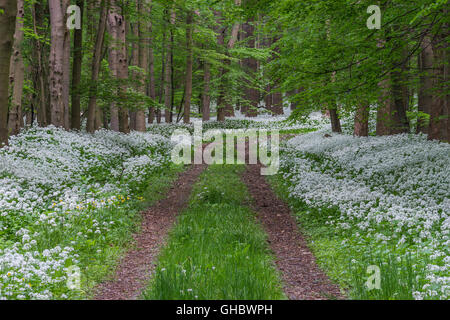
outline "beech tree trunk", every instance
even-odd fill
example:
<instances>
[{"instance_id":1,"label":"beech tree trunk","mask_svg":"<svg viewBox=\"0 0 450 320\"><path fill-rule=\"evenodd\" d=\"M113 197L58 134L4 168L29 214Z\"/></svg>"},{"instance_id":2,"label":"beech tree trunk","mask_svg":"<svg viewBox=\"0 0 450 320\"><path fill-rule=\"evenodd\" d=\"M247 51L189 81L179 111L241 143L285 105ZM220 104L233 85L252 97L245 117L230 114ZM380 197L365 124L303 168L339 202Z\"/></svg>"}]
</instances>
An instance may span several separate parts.
<instances>
[{"instance_id":1,"label":"beech tree trunk","mask_svg":"<svg viewBox=\"0 0 450 320\"><path fill-rule=\"evenodd\" d=\"M165 119L166 123L172 122L172 89L173 85L172 64L172 52L173 32L172 28L173 28L175 24L176 14L174 9L170 9L170 25L169 29L170 39L166 43L166 59L164 79L164 93L165 115Z\"/></svg>"},{"instance_id":2,"label":"beech tree trunk","mask_svg":"<svg viewBox=\"0 0 450 320\"><path fill-rule=\"evenodd\" d=\"M245 89L245 98L247 106L243 109L247 117L256 117L258 113L257 109L259 104L259 91L255 88L254 88L252 83L248 82ZM255 29L251 21L243 24L243 31L247 39L248 47L253 49L255 46L254 31ZM246 58L243 62L246 71L251 74L256 74L257 70L257 63L256 59L252 58Z\"/></svg>"},{"instance_id":3,"label":"beech tree trunk","mask_svg":"<svg viewBox=\"0 0 450 320\"><path fill-rule=\"evenodd\" d=\"M74 54L73 58L72 79L72 103L71 126L72 130L81 130L81 122L80 118L81 108L81 97L80 93L81 75L82 70L83 48L83 29L76 29L74 32ZM81 14L81 25L83 25L84 0L77 0L77 6L79 6Z\"/></svg>"},{"instance_id":4,"label":"beech tree trunk","mask_svg":"<svg viewBox=\"0 0 450 320\"><path fill-rule=\"evenodd\" d=\"M139 43L138 50L139 48L138 63L139 67L144 70L146 74L140 78L140 90L142 94L146 95L147 93L146 81L149 59L149 49L148 30L146 27L146 22L139 19L138 28L138 35ZM135 130L141 132L146 132L146 127L145 106L143 103L136 112L135 121ZM143 0L138 0L138 10L140 18L146 13L147 1Z\"/></svg>"},{"instance_id":5,"label":"beech tree trunk","mask_svg":"<svg viewBox=\"0 0 450 320\"><path fill-rule=\"evenodd\" d=\"M49 0L51 36L50 61L50 76L49 80L50 98L51 122L54 126L61 127L65 127L65 121L66 103L68 103L68 88L64 87L67 85L67 77L66 73L68 60L67 62L66 32L67 28L66 27L65 18L68 0Z\"/></svg>"},{"instance_id":6,"label":"beech tree trunk","mask_svg":"<svg viewBox=\"0 0 450 320\"><path fill-rule=\"evenodd\" d=\"M418 60L420 76L420 80L418 94L418 110L423 113L430 114L430 110L432 102L432 94L433 84L432 80L433 64L433 51L430 36L425 36L421 45L422 52L419 55ZM422 120L419 119L417 126L417 132L421 132L427 134L428 132L429 125Z\"/></svg>"},{"instance_id":7,"label":"beech tree trunk","mask_svg":"<svg viewBox=\"0 0 450 320\"><path fill-rule=\"evenodd\" d=\"M354 134L355 136L366 137L369 135L369 107L366 105L362 104L357 108L355 116L354 129Z\"/></svg>"},{"instance_id":8,"label":"beech tree trunk","mask_svg":"<svg viewBox=\"0 0 450 320\"><path fill-rule=\"evenodd\" d=\"M186 70L186 81L185 94L184 117L184 123L190 123L191 101L192 95L192 85L193 63L193 34L192 36L193 30L193 12L189 11L187 15L186 26L187 55Z\"/></svg>"},{"instance_id":9,"label":"beech tree trunk","mask_svg":"<svg viewBox=\"0 0 450 320\"><path fill-rule=\"evenodd\" d=\"M211 74L210 65L206 60L204 63L204 85L202 99L203 99L202 104L202 117L203 121L209 121L210 119L210 105L211 103L210 90Z\"/></svg>"},{"instance_id":10,"label":"beech tree trunk","mask_svg":"<svg viewBox=\"0 0 450 320\"><path fill-rule=\"evenodd\" d=\"M228 82L227 77L228 69L231 64L230 59L225 59L221 62L226 66L221 68L220 75L221 73L221 82L219 92L219 96L217 106L217 121L224 121L226 116L231 117L235 115L234 110L231 99L226 93L226 89L228 86ZM241 24L237 22L233 26L231 32L230 38L227 44L226 51L227 56L229 51L229 50L233 49L238 39ZM226 28L221 28L219 27L217 31L218 35L217 40L219 46L224 46L225 42L225 36ZM241 6L243 0L235 0L234 2L236 6ZM218 11L216 13L217 20L220 25L220 19L221 15Z\"/></svg>"},{"instance_id":11,"label":"beech tree trunk","mask_svg":"<svg viewBox=\"0 0 450 320\"><path fill-rule=\"evenodd\" d=\"M156 111L153 104L156 99L155 73L155 65L153 45L152 24L150 20L148 30L148 41L149 67L149 85L148 92L149 96L152 101L152 105L149 107L148 122L153 123L155 119ZM149 16L151 16L152 10L152 0L149 0Z\"/></svg>"},{"instance_id":12,"label":"beech tree trunk","mask_svg":"<svg viewBox=\"0 0 450 320\"><path fill-rule=\"evenodd\" d=\"M111 36L109 55L109 63L112 76L120 82L121 79L124 79L124 75L128 77L128 68L125 42L126 30L126 23L115 0L111 0L110 9L108 14L107 23L108 31ZM120 101L111 103L110 111L111 123L111 130L124 132L129 131L128 122L128 116L127 114L126 124L124 119L125 113L120 107L123 102ZM122 99L121 89L119 88L118 91L118 99ZM119 83L119 87L123 85Z\"/></svg>"},{"instance_id":13,"label":"beech tree trunk","mask_svg":"<svg viewBox=\"0 0 450 320\"><path fill-rule=\"evenodd\" d=\"M128 20L126 34L131 35L131 53L129 61L131 66L139 67L139 59L141 46L140 44L141 38L140 40L139 24L139 20L132 24ZM141 90L139 82L141 76L137 71L132 71L130 75L133 81L134 81L133 86L136 91L140 91ZM129 112L130 116L130 128L132 131L136 131L136 117L137 111L133 110ZM132 4L136 9L138 13L138 20L141 18L139 10L141 6L139 4L140 0L133 0ZM139 108L139 106L135 106L135 107Z\"/></svg>"},{"instance_id":14,"label":"beech tree trunk","mask_svg":"<svg viewBox=\"0 0 450 320\"><path fill-rule=\"evenodd\" d=\"M332 132L337 133L342 133L341 122L340 124L340 119L337 112L337 106L335 103L333 107L329 109L330 117L331 122Z\"/></svg>"},{"instance_id":15,"label":"beech tree trunk","mask_svg":"<svg viewBox=\"0 0 450 320\"><path fill-rule=\"evenodd\" d=\"M101 62L101 57L104 44L104 38L106 26L107 15L107 11L106 0L102 0L100 6L100 15L97 33L95 40L94 50L91 67L91 82L89 94L88 110L87 125L87 131L91 133L98 129L96 124L97 112L97 94L99 74Z\"/></svg>"},{"instance_id":16,"label":"beech tree trunk","mask_svg":"<svg viewBox=\"0 0 450 320\"><path fill-rule=\"evenodd\" d=\"M9 134L14 135L18 134L23 126L22 105L22 98L24 82L24 69L23 58L21 48L24 36L23 26L24 12L24 0L17 0L17 15L14 38L14 43L12 52L10 72L11 76L10 76L12 91L12 96L11 107L9 113L8 126Z\"/></svg>"},{"instance_id":17,"label":"beech tree trunk","mask_svg":"<svg viewBox=\"0 0 450 320\"><path fill-rule=\"evenodd\" d=\"M45 68L43 49L44 45L40 39L34 39L33 44L33 61L35 62L33 65L33 80L34 88L36 93L34 97L34 105L36 106L37 120L40 127L46 127L50 120L50 112L47 112L49 108L49 103L47 103L49 96L49 91L48 74ZM37 1L31 8L33 24L33 32L43 38L43 35L40 27L43 27L43 5ZM34 118L32 114L30 118Z\"/></svg>"},{"instance_id":18,"label":"beech tree trunk","mask_svg":"<svg viewBox=\"0 0 450 320\"><path fill-rule=\"evenodd\" d=\"M434 61L434 70L433 87L435 91L433 95L430 111L430 123L428 139L433 140L438 140L450 142L450 105L449 107L450 99L448 89L450 61L448 50L449 25L445 23L442 28L441 32L435 36L432 43L433 47ZM443 8L443 15L447 17L447 10Z\"/></svg>"},{"instance_id":19,"label":"beech tree trunk","mask_svg":"<svg viewBox=\"0 0 450 320\"><path fill-rule=\"evenodd\" d=\"M9 85L9 79L11 52L12 54L13 39L15 31L17 8L17 1L9 0L0 0L0 9L3 13L0 16L0 95L0 148L8 144L8 130L7 125L8 107Z\"/></svg>"},{"instance_id":20,"label":"beech tree trunk","mask_svg":"<svg viewBox=\"0 0 450 320\"><path fill-rule=\"evenodd\" d=\"M386 79L384 79L378 84L381 89L381 93L378 104L377 116L376 133L378 136L391 135L392 119L392 113L394 109L393 103L391 95L390 84L390 76L388 75Z\"/></svg>"}]
</instances>

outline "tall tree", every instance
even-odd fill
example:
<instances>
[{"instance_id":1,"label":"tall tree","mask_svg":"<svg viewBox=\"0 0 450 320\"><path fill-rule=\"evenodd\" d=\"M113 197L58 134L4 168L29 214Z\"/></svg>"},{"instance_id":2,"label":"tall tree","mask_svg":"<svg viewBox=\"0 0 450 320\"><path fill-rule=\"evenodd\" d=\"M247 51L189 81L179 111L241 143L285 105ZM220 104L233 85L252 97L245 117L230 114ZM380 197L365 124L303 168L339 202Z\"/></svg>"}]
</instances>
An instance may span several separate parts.
<instances>
[{"instance_id":1,"label":"tall tree","mask_svg":"<svg viewBox=\"0 0 450 320\"><path fill-rule=\"evenodd\" d=\"M148 1L142 0L138 0L138 12L139 16L138 29L139 48L138 63L139 67L145 72L145 77L143 76L140 77L140 91L143 95L147 95L147 88L146 83L147 73L149 62L149 46L147 22L143 19L144 15L148 13ZM137 131L144 132L146 131L146 120L145 116L144 105L141 105L136 112L135 122L135 128Z\"/></svg>"},{"instance_id":2,"label":"tall tree","mask_svg":"<svg viewBox=\"0 0 450 320\"><path fill-rule=\"evenodd\" d=\"M82 28L74 30L74 48L72 74L72 105L71 124L71 128L76 130L80 130L81 96L80 88L81 80L82 67L83 53L83 32ZM77 5L80 9L81 17L81 26L83 25L84 5L85 0L77 0Z\"/></svg>"},{"instance_id":3,"label":"tall tree","mask_svg":"<svg viewBox=\"0 0 450 320\"><path fill-rule=\"evenodd\" d=\"M65 42L66 44L66 24L64 19L69 1L67 0L49 0L51 38L50 61L50 76L49 80L50 88L50 96L51 124L52 124L58 127L65 127L66 98L68 100L66 84L66 76L65 72L68 61L66 61L67 56Z\"/></svg>"},{"instance_id":4,"label":"tall tree","mask_svg":"<svg viewBox=\"0 0 450 320\"><path fill-rule=\"evenodd\" d=\"M44 4L37 1L31 7L33 26L33 31L37 38L33 40L33 55L32 60L33 82L35 94L33 103L36 107L37 119L39 125L43 127L47 125L50 121L49 84L48 77L48 73L45 67L49 64L45 58L44 48L46 47L45 42L41 39L46 38L42 31L44 23L43 21L44 9Z\"/></svg>"},{"instance_id":5,"label":"tall tree","mask_svg":"<svg viewBox=\"0 0 450 320\"><path fill-rule=\"evenodd\" d=\"M173 48L174 34L173 36L174 30L173 30L176 20L176 14L175 9L171 8L168 12L170 24L169 29L169 38L166 42L166 57L164 79L164 95L165 115L165 119L166 123L172 122L173 94L173 74L172 72L173 66L172 62L173 52L172 53Z\"/></svg>"},{"instance_id":6,"label":"tall tree","mask_svg":"<svg viewBox=\"0 0 450 320\"><path fill-rule=\"evenodd\" d=\"M185 98L184 113L184 123L190 123L191 104L192 92L192 84L193 62L193 20L194 14L192 10L189 10L187 14L186 27L186 36L187 50L186 73Z\"/></svg>"},{"instance_id":7,"label":"tall tree","mask_svg":"<svg viewBox=\"0 0 450 320\"><path fill-rule=\"evenodd\" d=\"M418 61L420 76L419 88L418 93L418 110L423 113L429 115L430 111L430 107L432 102L432 91L433 85L432 81L433 63L433 52L432 48L431 39L427 34L423 39L421 45L421 51L418 57ZM428 126L426 122L423 118L419 118L419 121L417 127L417 132L428 133Z\"/></svg>"},{"instance_id":8,"label":"tall tree","mask_svg":"<svg viewBox=\"0 0 450 320\"><path fill-rule=\"evenodd\" d=\"M209 121L210 119L210 111L211 99L210 92L211 72L210 65L208 61L204 61L204 85L202 97L203 101L202 102L202 120L205 121Z\"/></svg>"},{"instance_id":9,"label":"tall tree","mask_svg":"<svg viewBox=\"0 0 450 320\"><path fill-rule=\"evenodd\" d=\"M7 126L8 108L9 84L10 61L14 35L15 31L15 24L17 9L17 1L9 0L0 0L0 35L2 35L0 39L0 147L8 144L8 130Z\"/></svg>"},{"instance_id":10,"label":"tall tree","mask_svg":"<svg viewBox=\"0 0 450 320\"><path fill-rule=\"evenodd\" d=\"M119 99L124 98L123 93L123 81L121 80L128 78L128 68L126 48L126 23L124 17L121 12L121 9L118 5L116 0L111 0L107 21L108 31L111 37L109 52L109 63L112 75L117 81L119 87L117 91ZM129 132L128 113L123 107L124 100L111 103L110 111L111 123L111 129L114 131Z\"/></svg>"},{"instance_id":11,"label":"tall tree","mask_svg":"<svg viewBox=\"0 0 450 320\"><path fill-rule=\"evenodd\" d=\"M249 117L256 117L258 113L257 109L259 104L259 91L255 87L253 82L248 80L245 89L245 95L247 102L244 108L244 113ZM243 24L243 31L247 40L247 44L249 48L255 48L255 40L254 36L255 28L253 22L253 18L251 20ZM252 79L256 75L257 69L257 60L253 57L249 57L244 60L243 64L245 69Z\"/></svg>"},{"instance_id":12,"label":"tall tree","mask_svg":"<svg viewBox=\"0 0 450 320\"><path fill-rule=\"evenodd\" d=\"M22 106L22 99L24 83L24 65L22 51L22 44L24 36L23 26L24 28L24 0L17 0L17 15L14 39L13 51L12 51L10 76L12 89L12 97L11 106L9 114L8 124L9 134L14 135L18 134L23 125Z\"/></svg>"},{"instance_id":13,"label":"tall tree","mask_svg":"<svg viewBox=\"0 0 450 320\"><path fill-rule=\"evenodd\" d=\"M107 5L107 0L102 0L100 4L100 15L95 42L94 49L91 66L91 85L89 91L88 113L87 122L87 131L92 133L98 128L96 124L97 106L97 98L98 82L101 63L101 59L104 43L104 39L106 27L107 14L108 10Z\"/></svg>"},{"instance_id":14,"label":"tall tree","mask_svg":"<svg viewBox=\"0 0 450 320\"><path fill-rule=\"evenodd\" d=\"M148 55L149 63L148 67L149 79L149 84L148 93L151 100L151 104L153 104L149 107L148 122L153 123L155 119L156 114L159 110L155 110L154 103L156 99L155 71L155 62L153 44L154 46L154 38L152 33L153 31L153 22L151 21L152 9L152 0L148 0L148 14L150 18L148 25ZM160 120L160 113L159 118Z\"/></svg>"}]
</instances>

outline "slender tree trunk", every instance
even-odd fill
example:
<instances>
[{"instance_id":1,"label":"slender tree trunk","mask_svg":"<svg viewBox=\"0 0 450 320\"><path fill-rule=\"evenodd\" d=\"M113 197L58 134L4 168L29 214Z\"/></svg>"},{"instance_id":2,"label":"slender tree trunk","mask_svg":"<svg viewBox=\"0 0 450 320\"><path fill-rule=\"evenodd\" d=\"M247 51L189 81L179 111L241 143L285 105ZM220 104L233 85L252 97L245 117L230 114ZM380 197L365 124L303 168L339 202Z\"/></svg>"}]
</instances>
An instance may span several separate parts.
<instances>
[{"instance_id":1,"label":"slender tree trunk","mask_svg":"<svg viewBox=\"0 0 450 320\"><path fill-rule=\"evenodd\" d=\"M202 99L203 99L202 104L202 117L203 121L209 121L210 119L210 106L211 102L210 89L211 75L210 64L206 61L205 60L204 67L204 85Z\"/></svg>"},{"instance_id":2,"label":"slender tree trunk","mask_svg":"<svg viewBox=\"0 0 450 320\"><path fill-rule=\"evenodd\" d=\"M71 117L70 112L70 71L71 67L70 63L71 55L71 35L70 30L66 27L66 23L68 19L67 9L70 4L70 0L64 0L63 4L64 16L63 20L64 26L64 42L63 49L64 53L63 58L63 87L64 121L64 127L66 130L70 130L70 122Z\"/></svg>"},{"instance_id":3,"label":"slender tree trunk","mask_svg":"<svg viewBox=\"0 0 450 320\"><path fill-rule=\"evenodd\" d=\"M334 102L334 106L333 107L329 109L330 118L331 122L332 132L337 133L342 133L342 130L339 116L337 110L337 106Z\"/></svg>"},{"instance_id":4,"label":"slender tree trunk","mask_svg":"<svg viewBox=\"0 0 450 320\"><path fill-rule=\"evenodd\" d=\"M194 13L192 11L188 11L186 23L187 24L186 31L187 50L186 73L186 83L185 94L184 115L184 123L190 123L191 103L192 94L193 58L193 17Z\"/></svg>"},{"instance_id":5,"label":"slender tree trunk","mask_svg":"<svg viewBox=\"0 0 450 320\"><path fill-rule=\"evenodd\" d=\"M140 34L139 30L140 26L138 21L132 24L128 20L127 25L127 34L131 36L132 40L131 41L131 46L130 65L132 66L139 67L139 59L141 46L140 45ZM130 75L133 81L134 81L133 86L136 91L140 91L141 90L140 86L139 81L140 76L138 72L132 71ZM130 111L130 129L136 132L136 119L137 111ZM139 4L140 0L133 0L133 6L137 6L136 7L138 14L138 20L140 19L140 6Z\"/></svg>"},{"instance_id":6,"label":"slender tree trunk","mask_svg":"<svg viewBox=\"0 0 450 320\"><path fill-rule=\"evenodd\" d=\"M366 137L369 135L369 108L367 105L361 104L356 110L354 126L354 134L355 136Z\"/></svg>"},{"instance_id":7,"label":"slender tree trunk","mask_svg":"<svg viewBox=\"0 0 450 320\"><path fill-rule=\"evenodd\" d=\"M35 98L36 111L38 124L42 127L46 127L50 119L47 112L49 103L47 103L49 94L48 93L48 78L47 73L43 66L43 51L44 45L42 44L40 39L34 39L34 51L33 55L34 65L33 63L34 88L36 93ZM43 23L43 12L42 3L36 2L31 7L33 22L33 29L34 33L42 37L42 33L38 27L42 27Z\"/></svg>"},{"instance_id":8,"label":"slender tree trunk","mask_svg":"<svg viewBox=\"0 0 450 320\"><path fill-rule=\"evenodd\" d=\"M450 118L449 96L448 89L450 61L448 51L448 44L449 28L446 22L442 27L442 31L434 37L432 45L433 45L434 61L434 72L433 85L434 91L430 111L430 123L428 139L433 140L438 140L450 142ZM442 15L447 17L447 10L443 9Z\"/></svg>"},{"instance_id":9,"label":"slender tree trunk","mask_svg":"<svg viewBox=\"0 0 450 320\"><path fill-rule=\"evenodd\" d=\"M120 32L125 33L125 22L120 12L120 8L116 4L116 0L111 0L107 20L107 25L108 31L111 37L109 52L109 63L112 75L114 79L119 79L119 60L121 57L121 53ZM112 102L110 108L110 116L111 122L110 126L111 130L119 132L120 129L119 120L119 106L117 102Z\"/></svg>"},{"instance_id":10,"label":"slender tree trunk","mask_svg":"<svg viewBox=\"0 0 450 320\"><path fill-rule=\"evenodd\" d=\"M8 144L8 130L7 126L8 106L10 62L13 43L13 39L15 31L17 8L17 1L7 0L0 0L0 9L3 13L0 16L0 95L0 147Z\"/></svg>"},{"instance_id":11,"label":"slender tree trunk","mask_svg":"<svg viewBox=\"0 0 450 320\"><path fill-rule=\"evenodd\" d=\"M9 132L12 136L18 134L23 126L22 107L22 98L24 82L24 67L21 47L24 36L23 26L24 12L24 0L17 0L17 16L15 29L14 42L11 60L10 69L12 84L11 82L12 90L12 101L9 114L8 125Z\"/></svg>"},{"instance_id":12,"label":"slender tree trunk","mask_svg":"<svg viewBox=\"0 0 450 320\"><path fill-rule=\"evenodd\" d=\"M431 40L429 36L425 36L421 45L422 51L419 55L418 59L420 76L420 80L418 94L418 111L428 114L430 113L430 109L432 102L432 93L433 85L432 81L433 61L433 52L432 47ZM417 132L421 132L427 134L429 126L423 121L419 120L417 127Z\"/></svg>"},{"instance_id":13,"label":"slender tree trunk","mask_svg":"<svg viewBox=\"0 0 450 320\"><path fill-rule=\"evenodd\" d=\"M172 29L175 23L175 19L176 17L174 9L171 9L169 15L170 13L170 18L169 35L170 33L169 39L166 43L166 61L164 77L164 101L165 111L164 116L167 123L172 122L172 113L171 111L173 106L172 103L173 80L172 67L172 47L173 31Z\"/></svg>"},{"instance_id":14,"label":"slender tree trunk","mask_svg":"<svg viewBox=\"0 0 450 320\"><path fill-rule=\"evenodd\" d=\"M251 117L256 117L258 113L257 109L259 104L259 91L254 87L252 82L248 82L245 89L245 96L248 105L245 109L246 116ZM243 30L246 36L249 49L250 48L255 48L255 43L254 34L255 28L252 23L254 21L250 21L243 24ZM257 62L255 58L246 58L243 63L247 73L255 75L257 71Z\"/></svg>"},{"instance_id":15,"label":"slender tree trunk","mask_svg":"<svg viewBox=\"0 0 450 320\"><path fill-rule=\"evenodd\" d=\"M74 55L73 60L72 83L72 105L71 124L71 128L75 130L81 130L80 112L81 114L81 96L80 92L81 76L82 69L83 49L83 29L76 29L74 32ZM81 13L81 25L83 25L84 0L77 0L77 5L79 6Z\"/></svg>"},{"instance_id":16,"label":"slender tree trunk","mask_svg":"<svg viewBox=\"0 0 450 320\"><path fill-rule=\"evenodd\" d=\"M266 93L264 98L265 104L265 109L269 111L273 112L273 95L271 91L272 89L270 84L269 83L266 87Z\"/></svg>"},{"instance_id":17,"label":"slender tree trunk","mask_svg":"<svg viewBox=\"0 0 450 320\"><path fill-rule=\"evenodd\" d=\"M173 31L172 29L175 23L176 15L174 9L170 9L170 22L171 26L169 28L170 39L166 43L166 60L165 67L164 88L164 92L165 114L165 122L167 123L171 122L172 118L171 112L172 108L172 94L173 84L172 77L173 79L172 70L172 47Z\"/></svg>"},{"instance_id":18,"label":"slender tree trunk","mask_svg":"<svg viewBox=\"0 0 450 320\"><path fill-rule=\"evenodd\" d=\"M279 91L279 87L280 87L279 83L279 79L275 79L275 82L273 86L272 90L275 89L275 92L273 92L273 104L272 109L275 116L278 115L283 115L284 113L283 97L283 93ZM278 56L274 53L280 53L280 49L278 45L277 44L274 50L273 59L274 61L277 57ZM273 41L274 45L278 43L278 39L276 37Z\"/></svg>"},{"instance_id":19,"label":"slender tree trunk","mask_svg":"<svg viewBox=\"0 0 450 320\"><path fill-rule=\"evenodd\" d=\"M148 36L148 41L149 67L149 85L148 92L149 96L152 101L152 105L149 108L148 122L153 123L155 119L155 115L156 111L153 104L156 99L155 73L155 63L153 46L152 23L150 20L148 30L149 35ZM152 11L152 0L149 0L149 9L148 13L151 18Z\"/></svg>"},{"instance_id":20,"label":"slender tree trunk","mask_svg":"<svg viewBox=\"0 0 450 320\"><path fill-rule=\"evenodd\" d=\"M149 51L148 28L146 28L146 23L141 19L147 11L145 10L147 5L148 5L145 0L138 0L139 23L138 24L139 51L138 60L139 67L145 71L146 75L140 77L140 90L142 94L146 95L147 91L146 83L147 73L149 61ZM146 121L144 108L145 106L144 104L136 111L135 124L135 130L141 132L146 132Z\"/></svg>"},{"instance_id":21,"label":"slender tree trunk","mask_svg":"<svg viewBox=\"0 0 450 320\"><path fill-rule=\"evenodd\" d=\"M67 85L65 73L66 69L66 49L65 45L66 37L66 25L64 19L68 1L66 0L49 0L51 35L50 64L50 76L49 80L50 86L50 98L51 120L51 124L58 127L65 127L66 91L67 93L65 86Z\"/></svg>"},{"instance_id":22,"label":"slender tree trunk","mask_svg":"<svg viewBox=\"0 0 450 320\"><path fill-rule=\"evenodd\" d=\"M283 103L283 96L281 92L274 92L273 95L273 105L272 109L274 113L274 115L282 115L284 114Z\"/></svg>"},{"instance_id":23,"label":"slender tree trunk","mask_svg":"<svg viewBox=\"0 0 450 320\"><path fill-rule=\"evenodd\" d=\"M386 79L384 79L378 84L381 89L381 94L378 103L376 133L378 136L391 135L392 119L392 113L394 108L391 93L390 85L391 79L389 74Z\"/></svg>"},{"instance_id":24,"label":"slender tree trunk","mask_svg":"<svg viewBox=\"0 0 450 320\"><path fill-rule=\"evenodd\" d=\"M95 40L94 51L92 59L91 70L91 82L89 94L88 110L87 127L87 131L91 133L98 129L96 124L97 106L97 94L99 74L101 62L101 58L104 44L104 38L106 26L107 14L108 9L106 4L106 0L102 0L100 6L100 15L96 38Z\"/></svg>"}]
</instances>

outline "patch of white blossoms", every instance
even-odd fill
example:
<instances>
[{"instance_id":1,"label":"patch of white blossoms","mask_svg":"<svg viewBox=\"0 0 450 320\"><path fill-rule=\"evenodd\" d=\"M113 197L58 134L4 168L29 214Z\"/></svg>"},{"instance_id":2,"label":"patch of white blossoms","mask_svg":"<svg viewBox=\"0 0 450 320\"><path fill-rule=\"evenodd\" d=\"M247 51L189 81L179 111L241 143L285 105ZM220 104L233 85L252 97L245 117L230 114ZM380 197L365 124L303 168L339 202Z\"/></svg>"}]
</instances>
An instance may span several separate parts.
<instances>
[{"instance_id":1,"label":"patch of white blossoms","mask_svg":"<svg viewBox=\"0 0 450 320\"><path fill-rule=\"evenodd\" d=\"M390 244L398 247L405 246L407 252L424 255L430 259L427 269L427 285L413 295L418 299L429 298L450 299L450 144L428 141L424 135L398 135L394 136L361 138L345 135L336 135L325 137L325 132L316 132L294 138L284 145L281 166L285 168L284 178L289 180L292 184L289 191L291 197L299 198L309 205L319 207L337 207L341 214L338 218L330 217L328 222L343 232L350 230L354 233L360 233L369 239L373 239L381 244Z\"/></svg>"},{"instance_id":2,"label":"patch of white blossoms","mask_svg":"<svg viewBox=\"0 0 450 320\"><path fill-rule=\"evenodd\" d=\"M32 128L15 137L11 137L10 146L0 150L0 299L59 299L67 297L63 292L67 279L67 267L80 261L76 248L79 240L94 239L107 233L114 220L101 220L96 217L97 209L120 204L132 196L136 184L153 171L169 163L172 144L169 140L159 135L134 132L128 135L102 130L92 135L84 133L75 133L52 127L48 128ZM72 230L76 226L81 230L67 247L48 247L44 240L67 230Z\"/></svg>"}]
</instances>

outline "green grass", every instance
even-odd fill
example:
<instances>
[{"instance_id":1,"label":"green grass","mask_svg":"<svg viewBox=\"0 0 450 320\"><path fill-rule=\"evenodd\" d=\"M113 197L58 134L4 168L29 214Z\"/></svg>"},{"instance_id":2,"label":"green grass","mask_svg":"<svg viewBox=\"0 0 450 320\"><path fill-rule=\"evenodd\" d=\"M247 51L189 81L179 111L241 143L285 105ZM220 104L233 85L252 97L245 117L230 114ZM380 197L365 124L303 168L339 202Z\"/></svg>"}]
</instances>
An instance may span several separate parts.
<instances>
[{"instance_id":1,"label":"green grass","mask_svg":"<svg viewBox=\"0 0 450 320\"><path fill-rule=\"evenodd\" d=\"M218 299L241 300L256 299L260 300L284 299L280 279L267 245L266 235L256 220L254 214L246 205L250 200L245 186L238 176L242 172L243 166L229 166L213 165L201 177L201 181L195 185L189 206L181 215L170 235L168 245L164 248L159 257L156 271L147 290L143 294L143 299L170 300L180 299L193 300L207 300Z\"/></svg>"},{"instance_id":2,"label":"green grass","mask_svg":"<svg viewBox=\"0 0 450 320\"><path fill-rule=\"evenodd\" d=\"M405 254L405 248L388 244L382 246L369 238L350 230L346 233L337 232L333 226L326 223L330 216L341 216L337 208L316 208L309 206L299 199L288 198L288 184L280 174L268 178L271 185L278 195L288 203L294 211L299 225L303 232L308 238L309 246L317 259L319 265L335 283L339 284L342 289L350 299L363 300L408 300L413 299L412 293L425 284L425 267L428 259L417 254ZM380 268L380 289L368 289L367 282L372 273L368 273L368 266L376 266Z\"/></svg>"}]
</instances>

